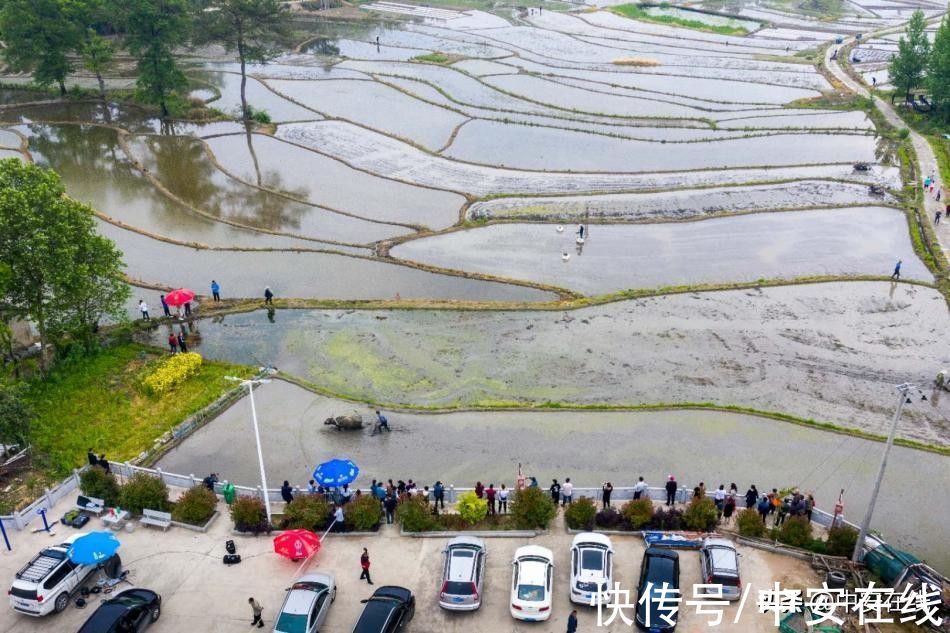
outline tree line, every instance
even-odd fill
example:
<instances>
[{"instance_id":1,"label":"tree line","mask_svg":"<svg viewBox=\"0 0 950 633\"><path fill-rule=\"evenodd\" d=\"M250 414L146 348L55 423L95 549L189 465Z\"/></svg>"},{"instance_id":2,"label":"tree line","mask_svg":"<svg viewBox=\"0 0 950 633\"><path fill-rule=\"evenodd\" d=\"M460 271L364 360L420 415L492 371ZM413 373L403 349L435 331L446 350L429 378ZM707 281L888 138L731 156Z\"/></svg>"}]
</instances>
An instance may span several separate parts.
<instances>
[{"instance_id":1,"label":"tree line","mask_svg":"<svg viewBox=\"0 0 950 633\"><path fill-rule=\"evenodd\" d=\"M237 54L242 76L241 86L242 118L249 119L251 114L246 97L246 70L248 64L263 63L277 54L276 42L288 31L288 13L279 0L0 0L0 38L4 42L3 57L12 71L31 73L35 83L43 87L57 86L62 96L67 95L66 80L80 65L96 77L101 98L106 99L105 75L115 66L117 52L124 49L136 62L136 99L159 107L162 117L169 117L173 106L189 86L176 54L186 47L216 43Z\"/></svg>"},{"instance_id":2,"label":"tree line","mask_svg":"<svg viewBox=\"0 0 950 633\"><path fill-rule=\"evenodd\" d=\"M889 67L890 80L896 88L893 97L903 92L908 101L912 91L922 88L929 93L933 111L946 121L950 121L950 14L944 16L935 34L933 44L927 38L925 17L923 11L916 9L898 43L898 52L892 57Z\"/></svg>"}]
</instances>

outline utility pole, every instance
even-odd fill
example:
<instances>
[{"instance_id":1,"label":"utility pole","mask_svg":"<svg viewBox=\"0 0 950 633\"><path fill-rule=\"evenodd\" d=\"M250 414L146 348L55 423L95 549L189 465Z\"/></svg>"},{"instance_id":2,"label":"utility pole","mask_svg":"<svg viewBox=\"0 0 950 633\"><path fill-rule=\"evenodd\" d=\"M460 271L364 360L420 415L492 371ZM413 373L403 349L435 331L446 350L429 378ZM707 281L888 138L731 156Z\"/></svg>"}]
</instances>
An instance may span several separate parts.
<instances>
[{"instance_id":1,"label":"utility pole","mask_svg":"<svg viewBox=\"0 0 950 633\"><path fill-rule=\"evenodd\" d=\"M266 480L266 475L255 403L253 390L256 385L268 383L270 380L260 378L245 380L230 376L224 377L229 380L240 382L242 387L247 386L251 409L252 421L256 444L261 479L261 483L266 513L268 524L270 524L272 516L271 508ZM262 368L262 375L268 375L275 372L271 367Z\"/></svg>"},{"instance_id":2,"label":"utility pole","mask_svg":"<svg viewBox=\"0 0 950 633\"><path fill-rule=\"evenodd\" d=\"M898 404L893 417L888 437L881 461L874 488L871 496L866 514L861 524L859 533L852 556L852 562L860 562L864 544L869 528L874 509L884 475L889 455L895 439L896 429L900 419L904 405L911 402L908 396L911 391L919 392L923 401L927 399L917 386L910 383L902 383L896 387L899 395Z\"/></svg>"}]
</instances>

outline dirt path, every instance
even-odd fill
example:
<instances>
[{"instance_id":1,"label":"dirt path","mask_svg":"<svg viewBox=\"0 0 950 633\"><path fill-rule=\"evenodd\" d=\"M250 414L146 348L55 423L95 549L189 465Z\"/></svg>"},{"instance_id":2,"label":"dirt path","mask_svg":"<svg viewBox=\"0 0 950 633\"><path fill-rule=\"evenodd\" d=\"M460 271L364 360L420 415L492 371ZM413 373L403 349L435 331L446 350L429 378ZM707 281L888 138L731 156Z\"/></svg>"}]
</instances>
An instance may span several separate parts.
<instances>
[{"instance_id":1,"label":"dirt path","mask_svg":"<svg viewBox=\"0 0 950 633\"><path fill-rule=\"evenodd\" d=\"M927 140L919 133L910 128L910 138L916 153L919 167L918 176L921 186L924 178L929 175L938 173L937 161L932 148ZM867 87L855 80L843 70L836 59L832 59L832 51L854 42L854 38L850 38L838 47L829 47L825 52L824 62L826 67L846 88L861 96L867 97L872 96ZM894 106L874 94L873 98L876 106L890 124L898 128L908 127L895 110ZM933 225L942 250L946 255L950 250L950 222ZM924 204L927 220L933 223L937 211L943 211L945 207L943 202L937 202L931 194L924 193ZM943 187L948 183L942 183Z\"/></svg>"}]
</instances>

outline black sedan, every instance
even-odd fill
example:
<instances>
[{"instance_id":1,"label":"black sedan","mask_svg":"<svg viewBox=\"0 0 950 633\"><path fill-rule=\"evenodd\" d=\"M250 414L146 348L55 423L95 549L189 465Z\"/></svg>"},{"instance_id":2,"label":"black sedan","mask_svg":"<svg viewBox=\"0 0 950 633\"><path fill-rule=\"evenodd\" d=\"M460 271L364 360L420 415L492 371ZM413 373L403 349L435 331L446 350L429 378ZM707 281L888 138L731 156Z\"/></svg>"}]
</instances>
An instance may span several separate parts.
<instances>
[{"instance_id":1,"label":"black sedan","mask_svg":"<svg viewBox=\"0 0 950 633\"><path fill-rule=\"evenodd\" d=\"M80 629L78 633L138 633L145 630L152 623L159 619L161 612L161 596L155 592L147 589L134 588L123 591L112 598L104 602L93 612Z\"/></svg>"},{"instance_id":2,"label":"black sedan","mask_svg":"<svg viewBox=\"0 0 950 633\"><path fill-rule=\"evenodd\" d=\"M679 590L679 567L678 554L672 550L651 546L645 552L642 563L638 587L638 600L635 620L638 627L650 633L667 633L673 631L676 626L680 595Z\"/></svg>"},{"instance_id":3,"label":"black sedan","mask_svg":"<svg viewBox=\"0 0 950 633\"><path fill-rule=\"evenodd\" d=\"M396 586L382 586L375 591L371 598L362 601L365 605L364 609L352 633L397 633L403 631L414 614L415 599L410 590Z\"/></svg>"}]
</instances>

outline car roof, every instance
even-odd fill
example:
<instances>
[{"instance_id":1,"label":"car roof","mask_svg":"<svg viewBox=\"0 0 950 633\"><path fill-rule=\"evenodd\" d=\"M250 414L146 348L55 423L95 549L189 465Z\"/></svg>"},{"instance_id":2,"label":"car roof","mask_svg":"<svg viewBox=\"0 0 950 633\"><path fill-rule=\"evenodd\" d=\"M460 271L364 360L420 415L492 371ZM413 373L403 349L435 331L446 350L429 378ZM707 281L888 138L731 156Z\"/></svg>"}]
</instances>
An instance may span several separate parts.
<instances>
[{"instance_id":1,"label":"car roof","mask_svg":"<svg viewBox=\"0 0 950 633\"><path fill-rule=\"evenodd\" d=\"M78 633L102 633L110 630L117 620L130 609L129 598L135 598L138 603L147 603L156 595L154 591L138 588L132 588L124 591L101 604L89 617L80 629Z\"/></svg>"},{"instance_id":2,"label":"car roof","mask_svg":"<svg viewBox=\"0 0 950 633\"><path fill-rule=\"evenodd\" d=\"M605 535L592 532L584 532L576 535L572 542L572 547L579 547L588 544L593 544L605 547L612 550L612 543L610 538Z\"/></svg>"},{"instance_id":3,"label":"car roof","mask_svg":"<svg viewBox=\"0 0 950 633\"><path fill-rule=\"evenodd\" d=\"M335 578L332 574L320 572L312 572L297 578L294 582L313 582L325 585L331 587L335 586Z\"/></svg>"},{"instance_id":4,"label":"car roof","mask_svg":"<svg viewBox=\"0 0 950 633\"><path fill-rule=\"evenodd\" d=\"M467 547L454 550L464 549L468 552L468 556L461 556L449 554L450 560L447 580L454 581L471 581L475 569L476 557L472 553L471 549Z\"/></svg>"},{"instance_id":5,"label":"car roof","mask_svg":"<svg viewBox=\"0 0 950 633\"><path fill-rule=\"evenodd\" d=\"M547 573L548 565L536 560L528 560L519 563L519 575L518 580L519 584L545 585Z\"/></svg>"},{"instance_id":6,"label":"car roof","mask_svg":"<svg viewBox=\"0 0 950 633\"><path fill-rule=\"evenodd\" d=\"M295 589L288 592L283 606L281 612L290 614L305 615L309 613L316 599L319 594L314 591L303 589Z\"/></svg>"},{"instance_id":7,"label":"car roof","mask_svg":"<svg viewBox=\"0 0 950 633\"><path fill-rule=\"evenodd\" d=\"M462 535L453 538L449 540L446 547L450 548L458 546L466 546L477 547L485 550L485 544L483 540L474 536Z\"/></svg>"},{"instance_id":8,"label":"car roof","mask_svg":"<svg viewBox=\"0 0 950 633\"><path fill-rule=\"evenodd\" d=\"M408 589L398 586L387 585L377 588L374 592L372 597L393 598L403 601L408 601L412 596L412 592Z\"/></svg>"},{"instance_id":9,"label":"car roof","mask_svg":"<svg viewBox=\"0 0 950 633\"><path fill-rule=\"evenodd\" d=\"M659 557L670 558L676 560L679 558L678 553L672 549L654 546L650 546L644 553L644 557Z\"/></svg>"},{"instance_id":10,"label":"car roof","mask_svg":"<svg viewBox=\"0 0 950 633\"><path fill-rule=\"evenodd\" d=\"M734 550L736 545L731 541L727 539L721 538L711 537L707 537L702 541L703 547L726 547L730 548Z\"/></svg>"},{"instance_id":11,"label":"car roof","mask_svg":"<svg viewBox=\"0 0 950 633\"><path fill-rule=\"evenodd\" d=\"M553 561L553 554L551 550L540 546L531 545L527 546L523 546L517 549L514 555L515 559L532 556L544 558L549 561Z\"/></svg>"}]
</instances>

